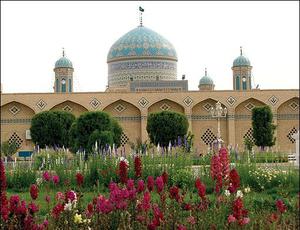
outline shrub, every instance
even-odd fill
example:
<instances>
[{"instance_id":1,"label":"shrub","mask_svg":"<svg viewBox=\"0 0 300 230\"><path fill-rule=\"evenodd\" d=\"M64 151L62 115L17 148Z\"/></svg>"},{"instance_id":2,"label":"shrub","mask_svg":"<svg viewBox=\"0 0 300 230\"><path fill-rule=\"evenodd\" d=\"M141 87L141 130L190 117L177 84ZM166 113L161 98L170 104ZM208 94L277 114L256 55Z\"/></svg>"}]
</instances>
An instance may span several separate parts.
<instances>
[{"instance_id":1,"label":"shrub","mask_svg":"<svg viewBox=\"0 0 300 230\"><path fill-rule=\"evenodd\" d=\"M147 126L146 128L150 138L151 142L157 145L158 143L162 146L168 146L168 145L170 141L174 144L175 140L179 137L183 138L186 134L189 126L188 121L185 115L180 113L168 111L161 111L163 112L151 113L148 117Z\"/></svg>"}]
</instances>

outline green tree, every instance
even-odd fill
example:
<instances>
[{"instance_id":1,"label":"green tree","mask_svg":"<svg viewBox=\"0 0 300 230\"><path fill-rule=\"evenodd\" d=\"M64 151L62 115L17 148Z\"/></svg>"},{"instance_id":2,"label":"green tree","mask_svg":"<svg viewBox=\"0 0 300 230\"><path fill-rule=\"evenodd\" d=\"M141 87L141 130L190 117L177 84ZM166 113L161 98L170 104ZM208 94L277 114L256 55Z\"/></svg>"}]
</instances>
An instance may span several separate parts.
<instances>
[{"instance_id":1,"label":"green tree","mask_svg":"<svg viewBox=\"0 0 300 230\"><path fill-rule=\"evenodd\" d=\"M260 146L263 151L265 147L266 146L272 146L275 144L274 131L276 127L272 122L273 116L272 112L269 106L263 106L261 107L257 107L252 110L252 119L253 135L255 142L255 146Z\"/></svg>"},{"instance_id":2,"label":"green tree","mask_svg":"<svg viewBox=\"0 0 300 230\"><path fill-rule=\"evenodd\" d=\"M114 142L113 133L110 131L102 131L96 130L90 135L88 143L88 151L90 151L94 148L96 140L98 143L98 147L99 149L103 149L106 145L107 144L111 146L112 146Z\"/></svg>"},{"instance_id":3,"label":"green tree","mask_svg":"<svg viewBox=\"0 0 300 230\"><path fill-rule=\"evenodd\" d=\"M68 136L69 130L71 126L75 119L74 115L68 112L62 111L45 111L35 115L32 119L30 131L31 131L31 135L33 142L43 148L47 145L48 146L56 146L54 145L69 147L69 140Z\"/></svg>"},{"instance_id":4,"label":"green tree","mask_svg":"<svg viewBox=\"0 0 300 230\"><path fill-rule=\"evenodd\" d=\"M91 151L92 147L95 143L96 139L100 137L104 141L111 141L110 137L112 137L116 147L120 147L120 140L122 129L116 120L115 120L108 114L104 112L97 111L95 112L87 112L81 115L72 126L70 130L70 135L72 146L72 151L77 151L80 147L86 149L87 151ZM102 133L106 130L107 132ZM106 144L111 144L110 142ZM110 134L107 133L110 132Z\"/></svg>"},{"instance_id":5,"label":"green tree","mask_svg":"<svg viewBox=\"0 0 300 230\"><path fill-rule=\"evenodd\" d=\"M162 146L167 146L171 140L174 145L174 141L177 140L177 139L179 135L182 139L186 134L189 126L188 121L185 115L180 113L168 111L161 111L163 112L151 113L148 117L147 124L146 128L151 141L153 143L156 145L159 143Z\"/></svg>"}]
</instances>

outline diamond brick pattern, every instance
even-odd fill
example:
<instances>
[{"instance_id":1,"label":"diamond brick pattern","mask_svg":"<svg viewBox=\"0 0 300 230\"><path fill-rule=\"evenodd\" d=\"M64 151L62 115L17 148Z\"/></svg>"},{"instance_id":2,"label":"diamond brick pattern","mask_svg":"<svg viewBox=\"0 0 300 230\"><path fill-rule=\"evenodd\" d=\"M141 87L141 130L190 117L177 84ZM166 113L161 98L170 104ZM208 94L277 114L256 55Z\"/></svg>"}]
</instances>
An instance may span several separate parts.
<instances>
[{"instance_id":1,"label":"diamond brick pattern","mask_svg":"<svg viewBox=\"0 0 300 230\"><path fill-rule=\"evenodd\" d=\"M14 132L11 137L10 137L8 141L10 145L11 144L14 143L17 145L17 149L18 147L19 149L22 144L23 140L18 136L16 132Z\"/></svg>"},{"instance_id":2,"label":"diamond brick pattern","mask_svg":"<svg viewBox=\"0 0 300 230\"><path fill-rule=\"evenodd\" d=\"M213 106L209 103L206 103L203 107L205 110L209 112L212 107Z\"/></svg>"},{"instance_id":3,"label":"diamond brick pattern","mask_svg":"<svg viewBox=\"0 0 300 230\"><path fill-rule=\"evenodd\" d=\"M124 105L120 104L118 104L114 109L118 112L120 113L124 111L126 108Z\"/></svg>"},{"instance_id":4,"label":"diamond brick pattern","mask_svg":"<svg viewBox=\"0 0 300 230\"><path fill-rule=\"evenodd\" d=\"M294 126L287 135L287 139L288 138L290 142L295 143L295 139L291 136L293 136L293 134L297 133L297 130Z\"/></svg>"},{"instance_id":5,"label":"diamond brick pattern","mask_svg":"<svg viewBox=\"0 0 300 230\"><path fill-rule=\"evenodd\" d=\"M294 102L293 102L290 104L289 105L293 110L297 110L299 106L298 103Z\"/></svg>"},{"instance_id":6,"label":"diamond brick pattern","mask_svg":"<svg viewBox=\"0 0 300 230\"><path fill-rule=\"evenodd\" d=\"M143 97L138 101L138 102L141 107L143 108L149 104L148 100Z\"/></svg>"},{"instance_id":7,"label":"diamond brick pattern","mask_svg":"<svg viewBox=\"0 0 300 230\"><path fill-rule=\"evenodd\" d=\"M124 146L128 143L129 139L125 133L123 132L122 131L121 138L121 145Z\"/></svg>"},{"instance_id":8,"label":"diamond brick pattern","mask_svg":"<svg viewBox=\"0 0 300 230\"><path fill-rule=\"evenodd\" d=\"M273 95L274 96L271 96L268 100L271 104L272 105L274 106L274 104L275 106L278 101L278 98Z\"/></svg>"},{"instance_id":9,"label":"diamond brick pattern","mask_svg":"<svg viewBox=\"0 0 300 230\"><path fill-rule=\"evenodd\" d=\"M234 97L231 96L227 98L227 103L231 106L233 106L235 104L236 100Z\"/></svg>"},{"instance_id":10,"label":"diamond brick pattern","mask_svg":"<svg viewBox=\"0 0 300 230\"><path fill-rule=\"evenodd\" d=\"M210 145L213 141L217 139L217 138L214 134L210 129L207 129L201 137L201 138L206 145Z\"/></svg>"},{"instance_id":11,"label":"diamond brick pattern","mask_svg":"<svg viewBox=\"0 0 300 230\"><path fill-rule=\"evenodd\" d=\"M183 101L186 106L189 107L193 102L193 101L188 95Z\"/></svg>"},{"instance_id":12,"label":"diamond brick pattern","mask_svg":"<svg viewBox=\"0 0 300 230\"><path fill-rule=\"evenodd\" d=\"M36 103L38 104L36 104L39 109L42 110L46 107L47 103L46 105L46 102L41 99Z\"/></svg>"},{"instance_id":13,"label":"diamond brick pattern","mask_svg":"<svg viewBox=\"0 0 300 230\"><path fill-rule=\"evenodd\" d=\"M251 103L247 103L249 104L245 105L245 108L249 110L250 111L252 111L253 108L255 108L255 105Z\"/></svg>"},{"instance_id":14,"label":"diamond brick pattern","mask_svg":"<svg viewBox=\"0 0 300 230\"><path fill-rule=\"evenodd\" d=\"M160 108L161 110L166 111L170 109L170 106L167 104L165 103L161 105Z\"/></svg>"},{"instance_id":15,"label":"diamond brick pattern","mask_svg":"<svg viewBox=\"0 0 300 230\"><path fill-rule=\"evenodd\" d=\"M101 102L95 98L91 100L90 105L95 109L97 109L101 104Z\"/></svg>"},{"instance_id":16,"label":"diamond brick pattern","mask_svg":"<svg viewBox=\"0 0 300 230\"><path fill-rule=\"evenodd\" d=\"M17 106L13 106L8 110L14 115L16 115L20 110Z\"/></svg>"},{"instance_id":17,"label":"diamond brick pattern","mask_svg":"<svg viewBox=\"0 0 300 230\"><path fill-rule=\"evenodd\" d=\"M63 107L63 110L67 112L71 112L73 110L69 105L65 105L67 106Z\"/></svg>"}]
</instances>

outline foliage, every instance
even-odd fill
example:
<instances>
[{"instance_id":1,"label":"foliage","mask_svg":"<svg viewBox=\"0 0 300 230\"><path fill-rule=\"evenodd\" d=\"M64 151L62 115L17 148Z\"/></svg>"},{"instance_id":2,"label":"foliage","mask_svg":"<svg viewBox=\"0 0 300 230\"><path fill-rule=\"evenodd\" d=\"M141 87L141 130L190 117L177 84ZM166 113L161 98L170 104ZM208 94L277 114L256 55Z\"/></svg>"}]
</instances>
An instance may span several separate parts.
<instances>
[{"instance_id":1,"label":"foliage","mask_svg":"<svg viewBox=\"0 0 300 230\"><path fill-rule=\"evenodd\" d=\"M75 117L72 113L64 111L45 111L35 115L32 119L31 124L31 128L30 128L32 140L35 144L38 144L42 149L46 146L50 146L54 147L58 146L62 147L63 146L68 147L70 146L68 134L70 128L72 124L75 119Z\"/></svg>"},{"instance_id":2,"label":"foliage","mask_svg":"<svg viewBox=\"0 0 300 230\"><path fill-rule=\"evenodd\" d=\"M91 151L92 142L94 138L101 136L105 140L110 141L110 134L100 134L101 132L106 131L110 132L117 147L120 145L120 139L122 131L121 127L116 121L112 119L110 115L104 112L97 111L95 112L87 112L83 114L77 119L75 124L72 125L70 132L71 141L72 145L72 149L76 151L80 148L83 148L89 151ZM93 135L90 140L90 137L93 133ZM104 144L109 144L108 142Z\"/></svg>"},{"instance_id":3,"label":"foliage","mask_svg":"<svg viewBox=\"0 0 300 230\"><path fill-rule=\"evenodd\" d=\"M96 130L90 135L88 143L88 148L87 148L90 152L95 146L96 141L98 144L98 148L101 149L105 148L106 146L107 145L112 146L114 141L113 136L114 136L112 132L110 131L102 131Z\"/></svg>"},{"instance_id":4,"label":"foliage","mask_svg":"<svg viewBox=\"0 0 300 230\"><path fill-rule=\"evenodd\" d=\"M148 117L147 124L146 128L150 138L151 142L156 145L160 144L162 146L168 146L170 141L175 145L175 140L179 137L183 138L186 134L189 126L188 121L185 115L180 113L169 111L161 111L163 112L151 113Z\"/></svg>"},{"instance_id":5,"label":"foliage","mask_svg":"<svg viewBox=\"0 0 300 230\"><path fill-rule=\"evenodd\" d=\"M244 139L244 144L246 148L249 152L251 152L254 145L254 144L251 140L250 138L246 137Z\"/></svg>"},{"instance_id":6,"label":"foliage","mask_svg":"<svg viewBox=\"0 0 300 230\"><path fill-rule=\"evenodd\" d=\"M269 106L261 106L263 107L259 107L253 108L252 113L252 118L253 136L255 140L255 145L260 146L261 146L263 151L265 146L273 146L275 143L274 135L274 131L276 127L272 122L273 116L272 112Z\"/></svg>"},{"instance_id":7,"label":"foliage","mask_svg":"<svg viewBox=\"0 0 300 230\"><path fill-rule=\"evenodd\" d=\"M3 156L11 156L17 152L18 148L18 146L14 140L12 143L10 143L7 141L4 142L2 142L1 145L1 153L5 155Z\"/></svg>"}]
</instances>

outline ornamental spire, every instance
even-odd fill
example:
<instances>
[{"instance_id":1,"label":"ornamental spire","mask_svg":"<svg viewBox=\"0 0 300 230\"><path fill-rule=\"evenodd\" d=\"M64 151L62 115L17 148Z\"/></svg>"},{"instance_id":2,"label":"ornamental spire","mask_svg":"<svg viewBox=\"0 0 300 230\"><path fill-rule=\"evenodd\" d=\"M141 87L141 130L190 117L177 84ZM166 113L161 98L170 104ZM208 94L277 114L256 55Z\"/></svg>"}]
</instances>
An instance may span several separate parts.
<instances>
[{"instance_id":1,"label":"ornamental spire","mask_svg":"<svg viewBox=\"0 0 300 230\"><path fill-rule=\"evenodd\" d=\"M140 16L139 14L140 22L140 27L144 26L143 25L142 18L142 14L144 11L144 10L140 5L139 8L139 12Z\"/></svg>"},{"instance_id":2,"label":"ornamental spire","mask_svg":"<svg viewBox=\"0 0 300 230\"><path fill-rule=\"evenodd\" d=\"M62 51L63 49L62 54L62 56L65 57L65 51L63 46Z\"/></svg>"},{"instance_id":3,"label":"ornamental spire","mask_svg":"<svg viewBox=\"0 0 300 230\"><path fill-rule=\"evenodd\" d=\"M243 55L242 52L242 46L240 46L240 55L242 56Z\"/></svg>"},{"instance_id":4,"label":"ornamental spire","mask_svg":"<svg viewBox=\"0 0 300 230\"><path fill-rule=\"evenodd\" d=\"M205 76L207 76L207 68L205 68Z\"/></svg>"}]
</instances>

